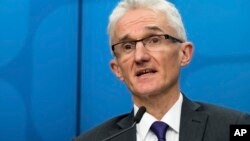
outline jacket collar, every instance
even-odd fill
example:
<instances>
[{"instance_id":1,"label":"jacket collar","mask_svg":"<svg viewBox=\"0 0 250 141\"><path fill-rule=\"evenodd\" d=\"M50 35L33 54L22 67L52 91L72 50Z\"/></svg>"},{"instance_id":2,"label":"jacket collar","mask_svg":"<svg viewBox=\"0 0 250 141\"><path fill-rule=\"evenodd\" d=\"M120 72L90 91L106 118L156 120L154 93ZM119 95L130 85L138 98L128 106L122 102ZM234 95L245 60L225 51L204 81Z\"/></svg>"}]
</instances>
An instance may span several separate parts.
<instances>
[{"instance_id":1,"label":"jacket collar","mask_svg":"<svg viewBox=\"0 0 250 141\"><path fill-rule=\"evenodd\" d=\"M109 135L112 135L122 131L132 126L134 117L133 110L131 110L133 111L126 116L121 119L117 122L118 129L114 131L110 131ZM132 127L134 128L128 130L121 134L116 137L115 137L109 141L136 141L136 126Z\"/></svg>"},{"instance_id":2,"label":"jacket collar","mask_svg":"<svg viewBox=\"0 0 250 141\"><path fill-rule=\"evenodd\" d=\"M131 126L132 126L134 117L134 110L133 110L127 115L129 116L124 117L124 118L117 122L117 125L122 129L127 128Z\"/></svg>"},{"instance_id":3,"label":"jacket collar","mask_svg":"<svg viewBox=\"0 0 250 141\"><path fill-rule=\"evenodd\" d=\"M201 107L198 103L194 103L184 96L183 100L181 117L180 130L179 141L184 141L188 140L193 141L202 141L207 123L208 115L205 113L201 111L200 112Z\"/></svg>"}]
</instances>

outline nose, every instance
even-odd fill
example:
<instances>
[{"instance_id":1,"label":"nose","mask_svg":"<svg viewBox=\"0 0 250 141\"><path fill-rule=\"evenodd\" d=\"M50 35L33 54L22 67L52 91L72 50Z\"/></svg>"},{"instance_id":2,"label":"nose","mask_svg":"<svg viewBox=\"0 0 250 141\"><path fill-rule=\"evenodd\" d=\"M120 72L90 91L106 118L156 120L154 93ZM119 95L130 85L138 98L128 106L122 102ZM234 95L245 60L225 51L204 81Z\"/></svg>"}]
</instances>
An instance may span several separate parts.
<instances>
[{"instance_id":1,"label":"nose","mask_svg":"<svg viewBox=\"0 0 250 141\"><path fill-rule=\"evenodd\" d=\"M143 43L141 42L137 42L136 45L135 54L134 52L134 57L136 64L142 64L149 61L150 59L150 55L147 49L145 48Z\"/></svg>"}]
</instances>

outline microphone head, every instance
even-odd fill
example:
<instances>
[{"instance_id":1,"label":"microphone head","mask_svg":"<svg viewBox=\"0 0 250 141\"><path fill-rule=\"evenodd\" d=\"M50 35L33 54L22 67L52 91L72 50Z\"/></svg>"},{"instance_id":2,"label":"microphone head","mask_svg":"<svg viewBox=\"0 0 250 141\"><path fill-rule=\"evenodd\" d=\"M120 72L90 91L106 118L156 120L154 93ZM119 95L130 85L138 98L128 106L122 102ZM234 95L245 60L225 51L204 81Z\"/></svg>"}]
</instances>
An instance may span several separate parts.
<instances>
[{"instance_id":1,"label":"microphone head","mask_svg":"<svg viewBox=\"0 0 250 141\"><path fill-rule=\"evenodd\" d=\"M142 117L146 111L146 108L143 106L141 106L137 112L134 118L134 122L139 123L142 118Z\"/></svg>"}]
</instances>

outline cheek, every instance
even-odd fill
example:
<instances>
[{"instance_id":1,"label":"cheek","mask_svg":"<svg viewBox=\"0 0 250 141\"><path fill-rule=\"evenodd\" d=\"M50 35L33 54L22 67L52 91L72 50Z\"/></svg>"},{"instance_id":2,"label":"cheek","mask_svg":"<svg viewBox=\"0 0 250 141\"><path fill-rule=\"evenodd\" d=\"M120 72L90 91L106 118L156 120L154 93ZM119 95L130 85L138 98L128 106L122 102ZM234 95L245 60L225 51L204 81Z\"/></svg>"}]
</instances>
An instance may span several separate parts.
<instances>
[{"instance_id":1,"label":"cheek","mask_svg":"<svg viewBox=\"0 0 250 141\"><path fill-rule=\"evenodd\" d=\"M127 80L128 82L129 76L130 78L133 73L132 70L132 65L131 61L127 60L121 60L123 61L119 64L123 64L121 65L120 66L122 75L126 82Z\"/></svg>"},{"instance_id":2,"label":"cheek","mask_svg":"<svg viewBox=\"0 0 250 141\"><path fill-rule=\"evenodd\" d=\"M170 75L167 73L171 73L176 71L179 70L180 65L180 61L178 60L180 60L179 56L180 56L178 51L172 51L174 52L169 52L166 54L167 53L160 55L163 56L159 59L162 60L158 63L158 67L159 65L165 74L166 75Z\"/></svg>"},{"instance_id":3,"label":"cheek","mask_svg":"<svg viewBox=\"0 0 250 141\"><path fill-rule=\"evenodd\" d=\"M168 47L163 51L161 53L162 58L166 57L164 58L167 60L177 60L179 58L180 52L178 48L174 46L170 46Z\"/></svg>"}]
</instances>

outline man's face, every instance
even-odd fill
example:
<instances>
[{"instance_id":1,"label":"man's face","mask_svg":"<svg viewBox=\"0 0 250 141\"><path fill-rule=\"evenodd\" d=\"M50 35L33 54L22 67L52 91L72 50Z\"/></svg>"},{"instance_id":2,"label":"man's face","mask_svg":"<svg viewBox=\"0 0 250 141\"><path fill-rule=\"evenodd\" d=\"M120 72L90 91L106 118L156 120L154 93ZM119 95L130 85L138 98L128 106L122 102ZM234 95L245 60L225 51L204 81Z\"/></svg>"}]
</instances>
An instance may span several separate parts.
<instances>
[{"instance_id":1,"label":"man's face","mask_svg":"<svg viewBox=\"0 0 250 141\"><path fill-rule=\"evenodd\" d=\"M179 78L180 67L185 65L189 63L192 53L192 44L187 42L183 43L179 43L173 42L166 40L163 45L164 47L159 51L150 51L145 48L141 41L136 44L136 48L133 53L123 56L118 56L110 63L113 71L120 80L125 81L126 85L135 96L144 97L160 94L168 93L174 90L179 90L178 78ZM112 39L112 44L114 44L123 41L138 40L152 35L167 34L171 35L175 37L177 36L176 32L168 24L167 18L164 13L155 11L148 9L137 9L128 11L117 23L114 36Z\"/></svg>"}]
</instances>

